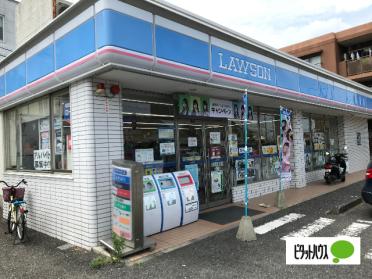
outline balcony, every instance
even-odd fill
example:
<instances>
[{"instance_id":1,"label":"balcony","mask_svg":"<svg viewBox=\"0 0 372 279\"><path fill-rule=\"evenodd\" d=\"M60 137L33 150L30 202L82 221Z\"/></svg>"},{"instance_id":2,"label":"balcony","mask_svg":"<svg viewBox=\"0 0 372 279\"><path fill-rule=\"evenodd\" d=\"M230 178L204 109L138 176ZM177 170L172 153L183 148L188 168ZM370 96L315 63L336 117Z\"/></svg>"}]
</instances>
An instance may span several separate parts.
<instances>
[{"instance_id":1,"label":"balcony","mask_svg":"<svg viewBox=\"0 0 372 279\"><path fill-rule=\"evenodd\" d=\"M349 76L361 74L368 72L372 72L372 57L370 56L366 56L358 59L359 60L346 61L346 66L347 76Z\"/></svg>"}]
</instances>

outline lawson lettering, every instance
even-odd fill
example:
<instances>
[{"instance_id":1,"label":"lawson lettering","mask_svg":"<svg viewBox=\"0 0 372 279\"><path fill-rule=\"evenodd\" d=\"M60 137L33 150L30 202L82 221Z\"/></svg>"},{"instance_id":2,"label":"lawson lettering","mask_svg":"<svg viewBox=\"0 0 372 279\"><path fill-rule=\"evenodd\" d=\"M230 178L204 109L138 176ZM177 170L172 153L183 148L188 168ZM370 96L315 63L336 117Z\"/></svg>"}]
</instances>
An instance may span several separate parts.
<instances>
[{"instance_id":1,"label":"lawson lettering","mask_svg":"<svg viewBox=\"0 0 372 279\"><path fill-rule=\"evenodd\" d=\"M231 55L226 57L223 52L218 52L219 58L219 67L220 69L238 73L241 74L248 75L252 77L261 79L271 81L271 69L264 66L253 63L246 60Z\"/></svg>"}]
</instances>

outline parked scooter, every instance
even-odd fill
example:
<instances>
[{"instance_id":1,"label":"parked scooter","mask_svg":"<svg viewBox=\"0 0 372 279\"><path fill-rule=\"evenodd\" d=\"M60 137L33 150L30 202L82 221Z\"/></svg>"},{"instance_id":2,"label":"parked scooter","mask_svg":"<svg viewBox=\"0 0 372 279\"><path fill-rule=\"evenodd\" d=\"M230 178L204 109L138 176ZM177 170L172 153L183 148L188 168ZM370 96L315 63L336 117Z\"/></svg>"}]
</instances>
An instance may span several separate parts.
<instances>
[{"instance_id":1,"label":"parked scooter","mask_svg":"<svg viewBox=\"0 0 372 279\"><path fill-rule=\"evenodd\" d=\"M336 180L340 180L344 182L346 178L346 174L347 164L346 166L347 154L345 153L337 153L333 155L329 156L331 154L327 152L326 153L327 157L328 155L328 159L327 161L324 165L325 173L324 178L327 184L331 184L332 182ZM344 149L346 150L346 146Z\"/></svg>"}]
</instances>

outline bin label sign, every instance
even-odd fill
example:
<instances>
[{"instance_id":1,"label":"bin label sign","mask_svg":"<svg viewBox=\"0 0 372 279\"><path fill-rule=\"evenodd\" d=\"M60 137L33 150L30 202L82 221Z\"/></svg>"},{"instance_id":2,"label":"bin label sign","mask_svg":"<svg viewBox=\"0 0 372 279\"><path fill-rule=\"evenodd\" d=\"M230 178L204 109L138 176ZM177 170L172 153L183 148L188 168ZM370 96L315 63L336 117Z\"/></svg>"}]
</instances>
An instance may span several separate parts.
<instances>
[{"instance_id":1,"label":"bin label sign","mask_svg":"<svg viewBox=\"0 0 372 279\"><path fill-rule=\"evenodd\" d=\"M116 166L113 166L112 175L112 190L113 200L112 223L112 229L117 235L122 237L128 240L132 240L133 235L132 230L132 212L131 189L131 170L128 168L124 168Z\"/></svg>"}]
</instances>

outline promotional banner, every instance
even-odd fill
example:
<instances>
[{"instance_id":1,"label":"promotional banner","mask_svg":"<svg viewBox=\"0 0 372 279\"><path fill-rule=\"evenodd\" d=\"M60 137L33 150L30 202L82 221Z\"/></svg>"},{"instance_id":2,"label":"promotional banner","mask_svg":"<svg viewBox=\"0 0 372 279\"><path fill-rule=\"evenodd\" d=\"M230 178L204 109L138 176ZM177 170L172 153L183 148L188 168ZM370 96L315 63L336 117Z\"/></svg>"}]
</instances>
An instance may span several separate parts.
<instances>
[{"instance_id":1,"label":"promotional banner","mask_svg":"<svg viewBox=\"0 0 372 279\"><path fill-rule=\"evenodd\" d=\"M236 119L244 120L245 109L242 101L234 101L211 98L203 96L195 96L183 94L178 96L178 114L185 116L200 116L221 118ZM254 120L253 113L253 108L250 106L248 106L248 120Z\"/></svg>"},{"instance_id":2,"label":"promotional banner","mask_svg":"<svg viewBox=\"0 0 372 279\"><path fill-rule=\"evenodd\" d=\"M290 181L291 179L290 153L291 148L293 141L293 133L291 123L292 111L288 110L287 108L281 107L280 106L281 122L281 175L281 179L284 181Z\"/></svg>"}]
</instances>

